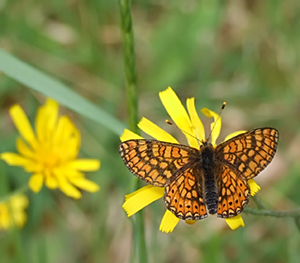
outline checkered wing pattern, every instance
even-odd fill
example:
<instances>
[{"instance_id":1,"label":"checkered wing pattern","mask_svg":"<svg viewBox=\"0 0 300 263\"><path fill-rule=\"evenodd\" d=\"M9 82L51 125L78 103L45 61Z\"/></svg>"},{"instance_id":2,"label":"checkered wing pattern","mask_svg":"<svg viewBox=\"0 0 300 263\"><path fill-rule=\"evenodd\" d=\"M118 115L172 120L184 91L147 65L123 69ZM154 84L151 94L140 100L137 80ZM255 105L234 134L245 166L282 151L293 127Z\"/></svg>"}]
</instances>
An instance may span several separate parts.
<instances>
[{"instance_id":1,"label":"checkered wing pattern","mask_svg":"<svg viewBox=\"0 0 300 263\"><path fill-rule=\"evenodd\" d=\"M249 201L250 197L250 189L247 182L248 180L253 178L269 164L273 158L277 147L279 135L277 130L272 128L263 128L253 130L237 136L217 146L216 151L217 160L221 163L221 171L215 175L218 189L218 216L224 218L233 217L241 213Z\"/></svg>"},{"instance_id":2,"label":"checkered wing pattern","mask_svg":"<svg viewBox=\"0 0 300 263\"><path fill-rule=\"evenodd\" d=\"M172 181L174 177L178 175L178 171L182 171L187 168L187 166L193 162L197 156L198 152L196 149L187 146L152 140L140 139L142 140L129 140L122 143L119 148L120 155L128 168L132 173L146 182L154 186L163 187L167 186Z\"/></svg>"}]
</instances>

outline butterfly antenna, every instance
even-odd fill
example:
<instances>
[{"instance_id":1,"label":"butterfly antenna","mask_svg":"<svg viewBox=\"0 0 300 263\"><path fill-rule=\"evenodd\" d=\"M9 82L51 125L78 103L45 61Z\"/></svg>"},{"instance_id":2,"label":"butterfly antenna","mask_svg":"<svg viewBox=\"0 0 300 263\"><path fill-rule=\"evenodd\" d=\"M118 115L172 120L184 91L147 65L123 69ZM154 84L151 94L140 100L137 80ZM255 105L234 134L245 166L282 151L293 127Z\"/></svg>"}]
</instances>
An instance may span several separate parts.
<instances>
[{"instance_id":1,"label":"butterfly antenna","mask_svg":"<svg viewBox=\"0 0 300 263\"><path fill-rule=\"evenodd\" d=\"M170 121L171 120L166 119L165 122L170 125L178 129L183 133L188 135L195 139L199 142L199 145L201 145L201 143L199 139L195 136L189 133L184 130L183 130L180 128L175 124Z\"/></svg>"},{"instance_id":2,"label":"butterfly antenna","mask_svg":"<svg viewBox=\"0 0 300 263\"><path fill-rule=\"evenodd\" d=\"M207 143L211 137L212 132L214 129L216 125L218 120L219 120L221 114L225 107L227 103L225 102L223 102L223 103L217 118L214 122L214 125L211 130L209 134L209 136L206 140Z\"/></svg>"}]
</instances>

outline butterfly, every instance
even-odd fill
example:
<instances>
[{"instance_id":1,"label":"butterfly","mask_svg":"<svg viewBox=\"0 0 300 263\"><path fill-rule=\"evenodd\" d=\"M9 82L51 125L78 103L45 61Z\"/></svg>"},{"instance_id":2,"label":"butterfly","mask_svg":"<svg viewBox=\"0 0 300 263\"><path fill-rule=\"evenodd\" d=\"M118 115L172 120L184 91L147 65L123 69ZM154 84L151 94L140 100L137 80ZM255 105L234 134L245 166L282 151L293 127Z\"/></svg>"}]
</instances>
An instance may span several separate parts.
<instances>
[{"instance_id":1,"label":"butterfly","mask_svg":"<svg viewBox=\"0 0 300 263\"><path fill-rule=\"evenodd\" d=\"M119 148L119 152L127 168L135 175L147 183L157 187L164 187L164 201L167 208L177 217L184 220L197 220L205 218L210 214L217 214L218 217L224 218L228 218L236 216L242 212L244 208L248 203L250 198L250 189L247 181L258 175L271 161L275 154L279 137L279 133L275 128L259 128L236 136L220 144L216 148L206 141L202 142L200 149L178 144L146 139L129 140L120 144Z\"/></svg>"}]
</instances>

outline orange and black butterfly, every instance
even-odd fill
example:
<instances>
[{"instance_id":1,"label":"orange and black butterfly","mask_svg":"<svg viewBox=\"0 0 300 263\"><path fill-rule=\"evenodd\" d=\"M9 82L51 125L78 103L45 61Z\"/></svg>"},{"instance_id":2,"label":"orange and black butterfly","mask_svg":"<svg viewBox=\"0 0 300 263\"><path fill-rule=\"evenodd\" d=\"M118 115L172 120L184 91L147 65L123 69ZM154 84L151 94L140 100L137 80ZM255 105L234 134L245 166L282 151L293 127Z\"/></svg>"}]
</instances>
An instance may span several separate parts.
<instances>
[{"instance_id":1,"label":"orange and black butterfly","mask_svg":"<svg viewBox=\"0 0 300 263\"><path fill-rule=\"evenodd\" d=\"M121 156L128 169L135 175L151 185L165 188L164 199L167 208L179 218L185 220L198 220L207 217L207 209L209 214L218 214L218 217L225 218L233 217L241 213L249 201L250 197L250 189L247 181L258 175L272 160L276 151L279 135L278 131L273 128L259 128L239 135L228 140L222 143L215 148L208 142L204 142L199 149L183 145L147 139L129 140L120 144L119 151Z\"/></svg>"}]
</instances>

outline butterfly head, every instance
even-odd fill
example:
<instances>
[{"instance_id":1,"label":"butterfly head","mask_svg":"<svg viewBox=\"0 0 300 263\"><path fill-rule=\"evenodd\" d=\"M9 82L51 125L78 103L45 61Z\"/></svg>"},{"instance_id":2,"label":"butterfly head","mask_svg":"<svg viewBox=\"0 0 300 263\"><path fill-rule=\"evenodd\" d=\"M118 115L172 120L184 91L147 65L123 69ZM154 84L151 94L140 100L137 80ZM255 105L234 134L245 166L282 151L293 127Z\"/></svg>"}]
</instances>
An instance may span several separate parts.
<instances>
[{"instance_id":1,"label":"butterfly head","mask_svg":"<svg viewBox=\"0 0 300 263\"><path fill-rule=\"evenodd\" d=\"M209 140L204 140L206 141L201 141L200 148L204 147L213 146L210 142L207 141Z\"/></svg>"}]
</instances>

